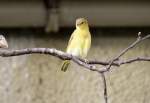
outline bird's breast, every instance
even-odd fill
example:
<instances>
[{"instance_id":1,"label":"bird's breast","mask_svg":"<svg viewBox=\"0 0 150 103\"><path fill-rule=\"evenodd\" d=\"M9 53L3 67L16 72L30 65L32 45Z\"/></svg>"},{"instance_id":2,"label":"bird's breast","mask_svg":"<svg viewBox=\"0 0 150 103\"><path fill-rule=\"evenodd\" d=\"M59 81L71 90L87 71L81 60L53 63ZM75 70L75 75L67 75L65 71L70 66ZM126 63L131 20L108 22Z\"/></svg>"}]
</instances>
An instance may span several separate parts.
<instances>
[{"instance_id":1,"label":"bird's breast","mask_svg":"<svg viewBox=\"0 0 150 103\"><path fill-rule=\"evenodd\" d=\"M68 46L67 53L69 53L75 56L84 57L86 56L91 44L91 40L90 33L86 31L77 31L74 36L71 42Z\"/></svg>"}]
</instances>

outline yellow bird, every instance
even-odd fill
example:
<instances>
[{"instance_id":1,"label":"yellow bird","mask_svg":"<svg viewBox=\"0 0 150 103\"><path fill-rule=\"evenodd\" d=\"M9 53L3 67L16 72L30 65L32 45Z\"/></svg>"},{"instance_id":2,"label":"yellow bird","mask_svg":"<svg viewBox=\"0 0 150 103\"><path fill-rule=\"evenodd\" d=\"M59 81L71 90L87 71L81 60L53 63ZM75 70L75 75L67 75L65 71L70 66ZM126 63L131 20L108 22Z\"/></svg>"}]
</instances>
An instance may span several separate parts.
<instances>
[{"instance_id":1,"label":"yellow bird","mask_svg":"<svg viewBox=\"0 0 150 103\"><path fill-rule=\"evenodd\" d=\"M79 57L84 58L86 57L91 45L91 35L89 30L88 21L84 18L78 18L76 21L76 28L72 34L68 43L67 49L66 52L74 56L75 56ZM70 60L65 60L62 65L61 70L65 72L67 69L70 63Z\"/></svg>"}]
</instances>

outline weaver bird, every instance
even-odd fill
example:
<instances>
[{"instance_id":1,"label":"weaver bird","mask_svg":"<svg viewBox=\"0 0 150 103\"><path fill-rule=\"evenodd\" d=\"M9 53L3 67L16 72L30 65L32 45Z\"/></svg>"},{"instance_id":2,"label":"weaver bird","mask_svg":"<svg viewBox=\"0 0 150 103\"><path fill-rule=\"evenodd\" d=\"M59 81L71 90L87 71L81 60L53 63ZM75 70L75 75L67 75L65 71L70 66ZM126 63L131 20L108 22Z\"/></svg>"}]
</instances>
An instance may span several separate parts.
<instances>
[{"instance_id":1,"label":"weaver bird","mask_svg":"<svg viewBox=\"0 0 150 103\"><path fill-rule=\"evenodd\" d=\"M0 48L8 48L8 44L4 36L2 35L0 35Z\"/></svg>"},{"instance_id":2,"label":"weaver bird","mask_svg":"<svg viewBox=\"0 0 150 103\"><path fill-rule=\"evenodd\" d=\"M74 56L75 56L79 57L84 58L86 57L91 45L91 35L89 30L88 21L84 18L78 18L76 21L76 28L72 34L68 43L68 45L66 51L68 53ZM70 63L70 60L65 60L62 65L61 70L65 72L67 69Z\"/></svg>"}]
</instances>

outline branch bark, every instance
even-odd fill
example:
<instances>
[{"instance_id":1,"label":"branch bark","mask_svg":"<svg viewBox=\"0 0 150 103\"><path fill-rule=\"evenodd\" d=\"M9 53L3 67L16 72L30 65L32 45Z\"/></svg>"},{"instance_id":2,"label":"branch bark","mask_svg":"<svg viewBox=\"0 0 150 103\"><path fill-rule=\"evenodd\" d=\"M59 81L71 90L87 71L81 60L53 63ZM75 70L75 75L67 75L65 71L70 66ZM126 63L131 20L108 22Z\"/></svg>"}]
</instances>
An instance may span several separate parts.
<instances>
[{"instance_id":1,"label":"branch bark","mask_svg":"<svg viewBox=\"0 0 150 103\"><path fill-rule=\"evenodd\" d=\"M108 98L107 87L105 75L105 72L109 72L112 66L118 66L118 67L122 65L132 63L138 61L150 61L150 57L137 57L125 60L121 60L120 58L131 49L141 42L149 38L150 38L150 35L144 36L146 37L141 37L141 33L139 31L138 36L138 37L135 42L134 42L126 48L119 53L117 53L119 54L112 59L113 60L107 61L99 61L91 60L87 60L77 57L71 55L63 52L59 50L52 48L29 48L17 50L7 50L9 49L4 50L0 50L0 56L3 57L19 56L29 54L40 54L51 55L59 58L63 60L71 60L78 64L78 65L82 66L86 69L93 71L95 71L101 74L103 79L104 89L104 95L105 103L108 103ZM95 66L97 65L101 65L105 67L102 68L99 68Z\"/></svg>"}]
</instances>

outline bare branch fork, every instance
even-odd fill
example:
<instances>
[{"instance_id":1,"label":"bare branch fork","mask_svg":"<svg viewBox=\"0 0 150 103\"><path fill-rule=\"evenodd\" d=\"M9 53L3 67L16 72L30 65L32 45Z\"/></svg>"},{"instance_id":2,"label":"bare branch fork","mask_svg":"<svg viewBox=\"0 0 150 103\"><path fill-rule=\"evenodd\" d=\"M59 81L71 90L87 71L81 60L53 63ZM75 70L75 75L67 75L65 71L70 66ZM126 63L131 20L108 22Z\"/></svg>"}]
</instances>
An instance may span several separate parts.
<instances>
[{"instance_id":1,"label":"bare branch fork","mask_svg":"<svg viewBox=\"0 0 150 103\"><path fill-rule=\"evenodd\" d=\"M125 60L121 60L120 58L131 49L141 42L149 38L150 38L150 35L149 35L142 37L141 36L141 32L139 32L138 35L138 37L135 42L134 42L126 48L123 50L111 60L109 61L101 61L91 60L87 60L73 56L69 54L63 52L54 48L29 48L17 50L10 50L6 49L4 50L0 50L0 56L2 57L6 57L17 56L31 54L42 54L51 55L59 58L63 60L71 60L79 65L84 67L84 68L89 70L98 72L102 76L103 80L104 88L104 95L105 103L108 103L107 98L108 100L107 87L105 75L104 73L109 71L113 65L118 67L125 64L132 63L138 61L150 61L150 57L138 57L132 58ZM97 65L101 65L105 67L102 68L99 68L95 66Z\"/></svg>"},{"instance_id":2,"label":"bare branch fork","mask_svg":"<svg viewBox=\"0 0 150 103\"><path fill-rule=\"evenodd\" d=\"M144 36L146 37L141 37L140 32L139 32L137 40L134 42L129 46L122 51L116 56L111 60L109 61L105 61L91 60L87 60L73 56L64 52L58 50L54 48L29 48L17 50L0 50L0 56L2 57L6 57L17 56L31 54L42 54L55 56L63 60L71 60L78 64L79 65L85 67L85 68L93 71L102 72L100 73L105 72L106 72L110 70L111 66L121 66L121 65L130 63L138 61L150 61L150 57L137 57L126 60L120 60L120 57L124 55L126 52L134 47L142 41L146 39L150 38L150 35ZM95 64L96 65L108 66L107 67L107 68L101 70L101 69L96 68Z\"/></svg>"}]
</instances>

